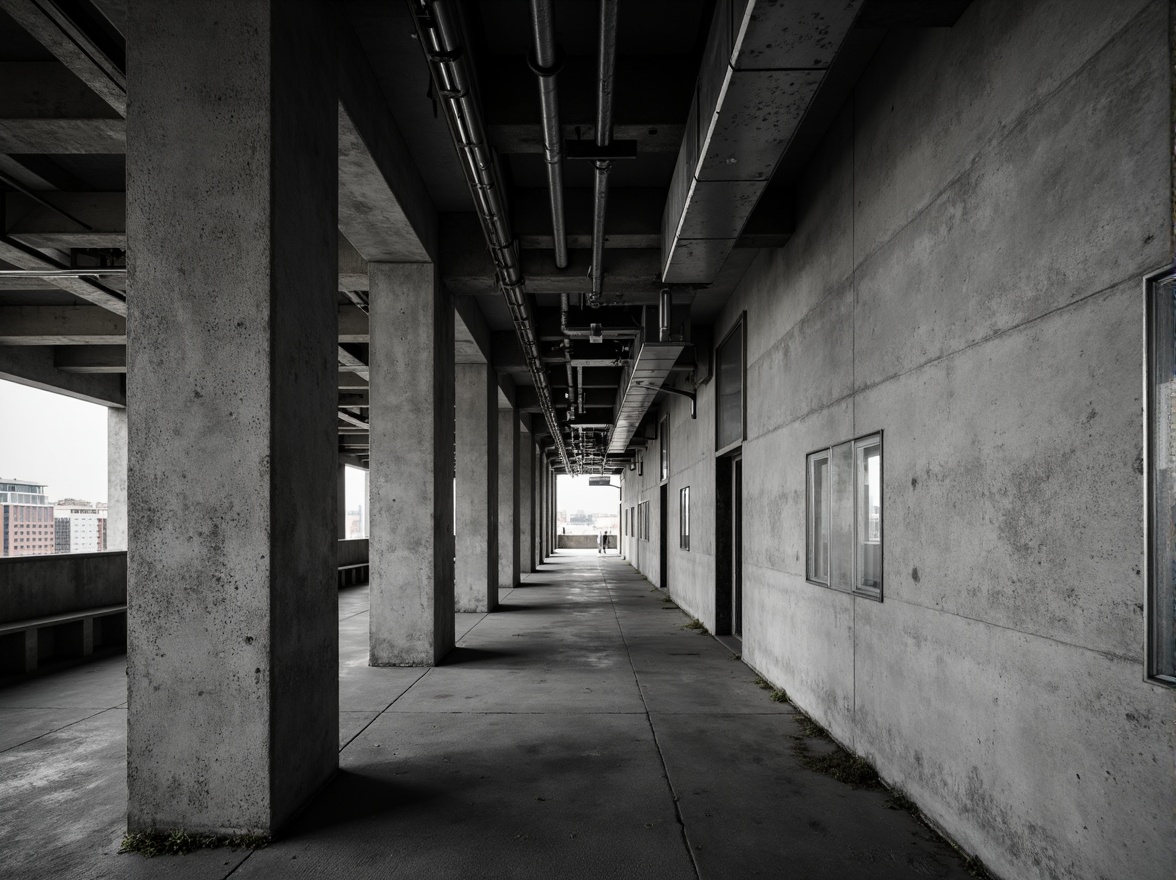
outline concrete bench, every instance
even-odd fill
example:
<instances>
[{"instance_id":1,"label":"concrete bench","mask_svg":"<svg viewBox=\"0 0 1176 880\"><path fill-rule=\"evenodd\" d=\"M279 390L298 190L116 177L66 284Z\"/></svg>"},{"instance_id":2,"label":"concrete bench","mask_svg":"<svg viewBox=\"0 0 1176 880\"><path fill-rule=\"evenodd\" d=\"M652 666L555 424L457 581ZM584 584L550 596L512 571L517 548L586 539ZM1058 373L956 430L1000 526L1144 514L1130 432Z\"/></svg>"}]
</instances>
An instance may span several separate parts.
<instances>
[{"instance_id":1,"label":"concrete bench","mask_svg":"<svg viewBox=\"0 0 1176 880\"><path fill-rule=\"evenodd\" d=\"M25 673L34 671L45 662L88 656L100 648L126 645L126 604L101 607L31 619L0 624L0 673Z\"/></svg>"},{"instance_id":2,"label":"concrete bench","mask_svg":"<svg viewBox=\"0 0 1176 880\"><path fill-rule=\"evenodd\" d=\"M344 587L368 582L369 577L369 564L365 562L349 565L339 566L338 571L338 586L341 590Z\"/></svg>"}]
</instances>

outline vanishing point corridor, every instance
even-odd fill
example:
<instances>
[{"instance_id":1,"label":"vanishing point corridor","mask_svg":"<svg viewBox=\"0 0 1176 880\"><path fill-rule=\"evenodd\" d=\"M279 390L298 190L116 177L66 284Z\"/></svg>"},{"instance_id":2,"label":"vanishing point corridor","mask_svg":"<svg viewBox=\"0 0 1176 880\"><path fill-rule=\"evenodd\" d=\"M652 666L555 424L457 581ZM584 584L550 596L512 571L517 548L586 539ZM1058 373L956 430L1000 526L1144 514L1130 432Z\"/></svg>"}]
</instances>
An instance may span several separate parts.
<instances>
[{"instance_id":1,"label":"vanishing point corridor","mask_svg":"<svg viewBox=\"0 0 1176 880\"><path fill-rule=\"evenodd\" d=\"M0 691L0 876L27 878L423 878L739 878L743 877L856 878L967 877L958 855L880 790L850 786L803 766L797 750L819 757L833 746L804 733L795 711L756 685L757 675L710 635L686 627L691 621L646 580L618 558L564 550L503 595L495 613L457 615L458 647L435 669L372 668L367 665L367 586L340 592L340 772L280 840L259 851L209 850L150 859L117 853L125 827L125 657L110 657Z\"/></svg>"}]
</instances>

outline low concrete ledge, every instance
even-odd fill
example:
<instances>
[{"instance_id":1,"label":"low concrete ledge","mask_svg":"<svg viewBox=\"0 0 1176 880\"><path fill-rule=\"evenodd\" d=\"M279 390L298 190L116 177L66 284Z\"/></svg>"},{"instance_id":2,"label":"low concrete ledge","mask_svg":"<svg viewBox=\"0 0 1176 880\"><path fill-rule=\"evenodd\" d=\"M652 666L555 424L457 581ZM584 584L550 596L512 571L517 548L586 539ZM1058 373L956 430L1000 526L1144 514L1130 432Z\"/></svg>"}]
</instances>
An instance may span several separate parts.
<instances>
[{"instance_id":1,"label":"low concrete ledge","mask_svg":"<svg viewBox=\"0 0 1176 880\"><path fill-rule=\"evenodd\" d=\"M559 534L557 538L556 549L598 549L597 535L573 535ZM607 536L606 549L617 549L617 537L614 533Z\"/></svg>"},{"instance_id":2,"label":"low concrete ledge","mask_svg":"<svg viewBox=\"0 0 1176 880\"><path fill-rule=\"evenodd\" d=\"M0 624L78 612L105 606L125 605L127 598L127 555L125 551L4 558L0 560Z\"/></svg>"}]
</instances>

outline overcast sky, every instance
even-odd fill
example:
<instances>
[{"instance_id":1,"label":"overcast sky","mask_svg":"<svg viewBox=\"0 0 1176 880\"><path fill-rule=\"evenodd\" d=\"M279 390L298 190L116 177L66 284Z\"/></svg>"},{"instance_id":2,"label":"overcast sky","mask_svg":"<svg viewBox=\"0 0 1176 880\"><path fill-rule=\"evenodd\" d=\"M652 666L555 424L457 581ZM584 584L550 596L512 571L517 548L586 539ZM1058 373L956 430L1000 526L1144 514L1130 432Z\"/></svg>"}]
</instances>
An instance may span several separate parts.
<instances>
[{"instance_id":1,"label":"overcast sky","mask_svg":"<svg viewBox=\"0 0 1176 880\"><path fill-rule=\"evenodd\" d=\"M47 484L50 501L68 497L95 502L107 500L107 408L49 392L0 380L0 478L16 478Z\"/></svg>"},{"instance_id":2,"label":"overcast sky","mask_svg":"<svg viewBox=\"0 0 1176 880\"><path fill-rule=\"evenodd\" d=\"M557 506L559 510L574 513L582 509L586 513L616 514L619 506L619 493L617 489L604 487L588 487L588 476L572 477L559 475L557 485ZM612 476L612 482L619 485L619 476Z\"/></svg>"}]
</instances>

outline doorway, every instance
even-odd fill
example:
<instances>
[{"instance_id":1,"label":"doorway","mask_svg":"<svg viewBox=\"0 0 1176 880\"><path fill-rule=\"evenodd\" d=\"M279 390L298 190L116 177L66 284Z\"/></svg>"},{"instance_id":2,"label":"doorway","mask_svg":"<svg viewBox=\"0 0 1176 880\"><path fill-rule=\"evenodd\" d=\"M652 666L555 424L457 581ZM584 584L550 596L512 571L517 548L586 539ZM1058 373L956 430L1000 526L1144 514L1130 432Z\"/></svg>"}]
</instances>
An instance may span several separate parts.
<instances>
[{"instance_id":1,"label":"doorway","mask_svg":"<svg viewBox=\"0 0 1176 880\"><path fill-rule=\"evenodd\" d=\"M732 455L716 459L716 555L715 610L716 635L731 635L741 639L743 626L742 591L742 456L737 452Z\"/></svg>"},{"instance_id":2,"label":"doorway","mask_svg":"<svg viewBox=\"0 0 1176 880\"><path fill-rule=\"evenodd\" d=\"M659 547L658 551L659 559L659 585L661 589L668 590L668 498L668 486L663 483L660 488L659 513Z\"/></svg>"}]
</instances>

